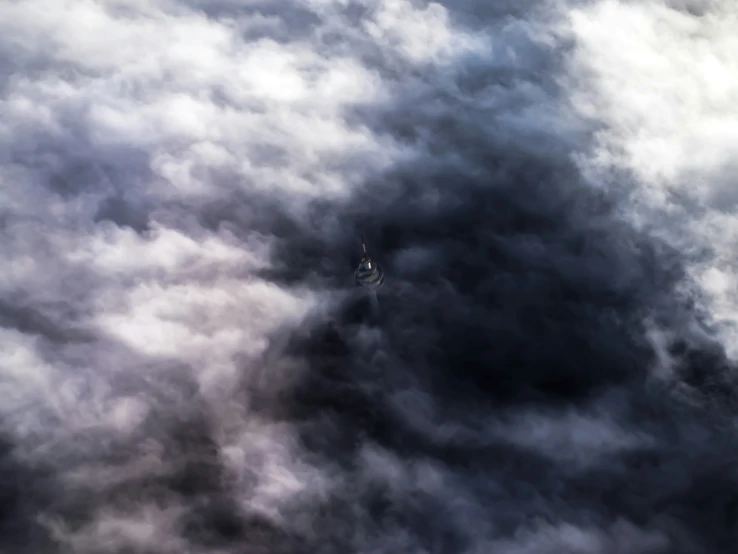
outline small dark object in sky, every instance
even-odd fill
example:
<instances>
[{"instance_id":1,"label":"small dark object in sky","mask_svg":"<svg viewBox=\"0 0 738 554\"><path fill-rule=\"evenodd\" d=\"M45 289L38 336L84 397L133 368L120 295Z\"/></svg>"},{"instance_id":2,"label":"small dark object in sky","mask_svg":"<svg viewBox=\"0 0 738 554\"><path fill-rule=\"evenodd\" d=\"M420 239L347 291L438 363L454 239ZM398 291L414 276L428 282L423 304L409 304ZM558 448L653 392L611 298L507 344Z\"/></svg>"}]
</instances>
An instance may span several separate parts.
<instances>
[{"instance_id":1,"label":"small dark object in sky","mask_svg":"<svg viewBox=\"0 0 738 554\"><path fill-rule=\"evenodd\" d=\"M357 285L372 291L378 290L384 284L384 272L381 266L372 260L368 254L363 236L361 236L362 241L363 257L358 267L355 272L355 277Z\"/></svg>"}]
</instances>

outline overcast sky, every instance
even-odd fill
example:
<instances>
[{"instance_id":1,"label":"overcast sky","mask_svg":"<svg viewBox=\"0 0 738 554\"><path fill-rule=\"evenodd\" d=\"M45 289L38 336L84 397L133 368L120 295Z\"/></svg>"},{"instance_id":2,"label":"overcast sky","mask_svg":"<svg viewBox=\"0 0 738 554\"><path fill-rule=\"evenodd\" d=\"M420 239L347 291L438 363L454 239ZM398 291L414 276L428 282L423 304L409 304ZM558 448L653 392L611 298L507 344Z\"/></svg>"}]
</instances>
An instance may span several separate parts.
<instances>
[{"instance_id":1,"label":"overcast sky","mask_svg":"<svg viewBox=\"0 0 738 554\"><path fill-rule=\"evenodd\" d=\"M0 3L0 540L0 552L99 554L455 553L696 554L732 553L738 536L738 491L735 374L738 357L738 183L738 5L729 0L442 0L12 0ZM359 232L386 271L380 322L371 321L369 299L354 287L352 273L360 257Z\"/></svg>"}]
</instances>

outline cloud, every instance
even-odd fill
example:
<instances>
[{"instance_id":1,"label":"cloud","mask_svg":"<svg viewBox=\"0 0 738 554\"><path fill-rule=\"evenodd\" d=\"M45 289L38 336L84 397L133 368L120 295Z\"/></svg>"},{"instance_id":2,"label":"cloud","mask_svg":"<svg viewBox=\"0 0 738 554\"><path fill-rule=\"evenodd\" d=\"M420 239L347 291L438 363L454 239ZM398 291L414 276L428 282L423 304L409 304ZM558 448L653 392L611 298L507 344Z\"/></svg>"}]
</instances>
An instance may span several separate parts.
<instances>
[{"instance_id":1,"label":"cloud","mask_svg":"<svg viewBox=\"0 0 738 554\"><path fill-rule=\"evenodd\" d=\"M733 251L736 235L734 171L737 80L738 68L731 53L736 48L732 25L738 16L734 5L722 2L644 3L602 2L571 11L568 20L579 45L571 61L575 76L586 76L586 86L577 88L571 99L577 110L606 124L597 136L592 159L587 162L598 176L614 167L627 170L637 182L637 205L630 208L632 219L668 241L687 253L689 274L704 288L706 308L719 331L731 357L735 359L735 298L736 280Z\"/></svg>"},{"instance_id":2,"label":"cloud","mask_svg":"<svg viewBox=\"0 0 738 554\"><path fill-rule=\"evenodd\" d=\"M276 2L91 0L57 5L31 0L0 5L0 123L0 252L0 341L6 354L0 362L0 493L9 509L0 511L0 550L44 552L430 552L728 552L734 543L738 487L731 463L737 440L728 424L734 410L732 333L733 285L729 176L735 71L730 59L732 8L725 3L417 2L408 0ZM360 231L388 273L379 325L367 320L367 299L351 287Z\"/></svg>"}]
</instances>

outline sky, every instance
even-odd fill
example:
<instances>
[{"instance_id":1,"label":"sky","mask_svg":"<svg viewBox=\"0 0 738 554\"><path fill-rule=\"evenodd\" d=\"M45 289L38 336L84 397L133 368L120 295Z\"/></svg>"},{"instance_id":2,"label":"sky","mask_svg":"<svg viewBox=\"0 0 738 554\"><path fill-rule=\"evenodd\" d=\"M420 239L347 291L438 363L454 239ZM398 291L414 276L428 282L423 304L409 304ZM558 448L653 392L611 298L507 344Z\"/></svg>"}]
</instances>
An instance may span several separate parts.
<instances>
[{"instance_id":1,"label":"sky","mask_svg":"<svg viewBox=\"0 0 738 554\"><path fill-rule=\"evenodd\" d=\"M738 350L738 189L734 179L738 146L738 5L728 0L299 0L9 0L0 7L0 553L140 554L425 553L705 554L733 552L738 535L738 431L735 427ZM371 317L370 298L355 286L352 275L361 255L359 233L386 273L379 321Z\"/></svg>"}]
</instances>

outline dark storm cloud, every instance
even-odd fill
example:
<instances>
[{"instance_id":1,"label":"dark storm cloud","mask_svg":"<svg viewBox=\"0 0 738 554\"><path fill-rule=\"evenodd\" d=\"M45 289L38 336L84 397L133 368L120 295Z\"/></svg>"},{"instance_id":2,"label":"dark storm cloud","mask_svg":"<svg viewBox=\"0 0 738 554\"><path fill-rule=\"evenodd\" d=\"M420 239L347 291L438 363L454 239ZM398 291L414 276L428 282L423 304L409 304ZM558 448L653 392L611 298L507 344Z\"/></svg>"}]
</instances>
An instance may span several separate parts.
<instances>
[{"instance_id":1,"label":"dark storm cloud","mask_svg":"<svg viewBox=\"0 0 738 554\"><path fill-rule=\"evenodd\" d=\"M11 347L3 366L3 441L0 445L1 493L9 508L0 513L0 548L47 552L460 552L692 553L729 552L736 538L738 483L733 462L738 444L728 423L733 406L732 365L683 288L690 276L683 254L625 220L633 196L593 186L574 159L589 152L597 122L571 114L568 71L573 42L552 23L567 6L543 9L539 3L446 3L448 15L436 5L396 2L329 4L189 2L149 8L137 23L151 25L192 60L184 72L168 44L154 42L153 80L143 80L124 48L109 69L91 50L66 44L105 81L131 81L107 88L112 112L88 112L79 106L108 99L88 83L64 82L88 95L70 103L39 103L40 118L30 125L16 91L17 143L4 147L3 164L31 186L10 205L3 246L10 263L0 304L0 333ZM379 325L369 320L368 299L351 288L361 232L387 273ZM364 65L344 67L344 80L381 91L347 95L341 83L310 93L332 75L311 56L333 49ZM79 12L80 29L105 28L124 34L138 10L132 2L124 12ZM276 66L253 78L239 68L253 60L236 56L264 36L260 53ZM489 43L442 53L449 43L480 40L479 30ZM330 176L344 183L340 194L316 193L305 182L330 190ZM322 299L303 320L307 298ZM196 35L200 49L186 49Z\"/></svg>"},{"instance_id":2,"label":"dark storm cloud","mask_svg":"<svg viewBox=\"0 0 738 554\"><path fill-rule=\"evenodd\" d=\"M302 419L305 446L329 459L358 456L367 439L404 460L435 460L469 487L413 504L422 489L409 486L398 498L384 490L385 508L373 518L372 528L389 537L399 528L422 541L430 535L424 524L430 517L438 534L416 548L430 549L443 543L455 550L520 535L530 518L607 528L623 518L657 534L625 546L623 535L608 545L582 536L577 552L672 552L727 551L735 538L738 483L725 466L738 445L729 430L716 427L726 406L715 394L734 396L725 354L716 343L694 344L689 355L673 347L682 377L707 401L708 413L683 407L668 390L650 381L655 355L643 324L650 317L669 323L689 318L690 307L674 288L685 278L678 251L637 232L618 217L620 197L589 188L566 157L567 142L545 132L527 132L466 117L465 107L482 104L480 94L465 101L447 97L406 101L366 120L378 132L421 143L422 148L439 156L374 179L346 205L316 205L300 235L282 240L282 278L287 282L319 270L331 284L356 261L359 228L391 277L382 295L383 335L370 362L357 342L358 307L348 306L322 334L314 333L299 352L308 357L307 381L292 395L293 414ZM570 433L585 433L592 404L609 391L618 391L607 422L629 434L645 428L650 440L637 440L584 470L539 456L550 436L539 436L543 444L520 450L481 426L514 409L525 418L548 405L582 408L582 422L572 421ZM414 427L392 401L409 387L424 391L437 411L434 425L456 424L464 431L451 435ZM450 524L445 506L452 505L457 494L489 515L491 529L474 528L474 522ZM339 231L327 235L320 226L321 213ZM551 536L539 548L567 549ZM611 439L606 425L588 431ZM512 81L522 89L525 73L515 72ZM412 249L423 253L413 261L402 262ZM560 448L582 446L572 436Z\"/></svg>"},{"instance_id":3,"label":"dark storm cloud","mask_svg":"<svg viewBox=\"0 0 738 554\"><path fill-rule=\"evenodd\" d=\"M432 495L437 500L413 504L412 497L423 492L411 486L397 498L385 491L386 511L372 521L378 532L391 534L397 525L422 541L428 517L457 540L456 549L516 535L530 518L606 527L622 517L646 529L659 529L667 539L631 544L631 552L659 552L668 544L669 552L726 549L735 533L734 510L738 489L708 452L735 452L735 439L714 430L711 416L701 418L670 400L669 393L647 385L655 357L642 323L649 315L673 322L686 310L672 287L683 277L676 252L636 233L614 215L614 200L585 187L572 166L518 146L482 142L469 123L454 132L448 125L438 150L451 157L491 161L488 165L464 166L469 177L437 165L408 167L401 176L385 175L346 207L322 205L317 211L338 219L344 235L305 234L284 239L283 262L287 281L320 268L330 281L347 270L352 251L357 252L355 227L360 227L392 278L381 295L384 337L371 355L359 346L337 351L330 344L357 341L358 310L368 311L366 304L335 315L338 329L314 334L300 352L307 356L310 372L292 397L294 417L301 418L305 445L329 459L358 456L367 439L404 460L434 460L469 488ZM509 409L525 418L548 405L581 407L582 421L573 420L560 448L583 448L578 432L602 435L602 450L624 446L580 473L572 461L551 461L538 453L553 436L544 434L522 450L489 430ZM393 403L409 387L424 391L436 409L429 427L417 429ZM489 515L491 529L484 531L461 521L451 526L444 511L432 506L452 504L458 494ZM609 420L587 429L588 404L610 390L620 391ZM650 440L614 446L608 426L621 427L625 436L646 428ZM726 364L724 354L714 350L707 367L695 368L701 346L683 370L713 373ZM700 517L706 488L724 490L708 517ZM436 122L413 117L404 105L402 113L420 131ZM416 263L400 263L405 251L418 248L425 253ZM696 543L679 538L676 521L691 527ZM624 546L599 547L584 541L581 552L616 551ZM457 425L461 431L446 436L432 426ZM463 151L471 136L478 137L473 152ZM423 195L434 194L433 209L423 205ZM541 421L517 431L530 434ZM444 540L433 534L427 549ZM684 482L684 475L695 476L696 482ZM561 548L552 537L550 548Z\"/></svg>"}]
</instances>

